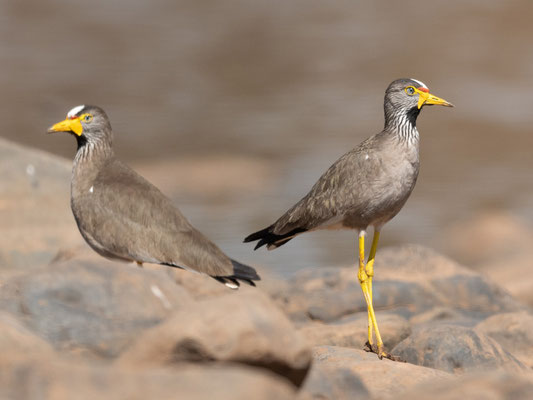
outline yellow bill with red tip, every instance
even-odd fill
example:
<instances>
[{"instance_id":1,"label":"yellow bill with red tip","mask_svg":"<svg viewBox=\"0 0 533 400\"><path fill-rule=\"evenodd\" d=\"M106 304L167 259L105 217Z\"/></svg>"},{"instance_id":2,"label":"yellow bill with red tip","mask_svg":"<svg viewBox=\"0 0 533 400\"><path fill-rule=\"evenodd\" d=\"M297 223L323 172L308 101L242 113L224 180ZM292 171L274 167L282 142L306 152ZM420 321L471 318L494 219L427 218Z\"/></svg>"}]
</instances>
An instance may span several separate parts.
<instances>
[{"instance_id":1,"label":"yellow bill with red tip","mask_svg":"<svg viewBox=\"0 0 533 400\"><path fill-rule=\"evenodd\" d=\"M452 103L449 102L430 93L428 89L422 87L418 88L415 88L415 92L419 93L418 108L419 109L424 105L440 105L450 107L454 107Z\"/></svg>"}]
</instances>

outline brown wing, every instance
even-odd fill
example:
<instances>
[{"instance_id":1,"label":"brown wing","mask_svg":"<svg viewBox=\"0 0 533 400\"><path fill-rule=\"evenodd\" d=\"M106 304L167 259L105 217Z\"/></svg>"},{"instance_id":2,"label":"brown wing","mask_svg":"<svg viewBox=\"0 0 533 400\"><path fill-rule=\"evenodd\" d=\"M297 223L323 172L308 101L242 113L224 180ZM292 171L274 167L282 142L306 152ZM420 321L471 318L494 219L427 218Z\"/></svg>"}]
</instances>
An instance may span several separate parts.
<instances>
[{"instance_id":1,"label":"brown wing","mask_svg":"<svg viewBox=\"0 0 533 400\"><path fill-rule=\"evenodd\" d=\"M234 269L231 261L218 247L192 226L176 207L154 186L127 166L116 159L104 168L105 173L100 173L94 182L92 191L76 198L78 213L85 214L76 217L81 230L95 241L95 245L101 247L116 257L135 261L174 265L215 276L233 276Z\"/></svg>"}]
</instances>

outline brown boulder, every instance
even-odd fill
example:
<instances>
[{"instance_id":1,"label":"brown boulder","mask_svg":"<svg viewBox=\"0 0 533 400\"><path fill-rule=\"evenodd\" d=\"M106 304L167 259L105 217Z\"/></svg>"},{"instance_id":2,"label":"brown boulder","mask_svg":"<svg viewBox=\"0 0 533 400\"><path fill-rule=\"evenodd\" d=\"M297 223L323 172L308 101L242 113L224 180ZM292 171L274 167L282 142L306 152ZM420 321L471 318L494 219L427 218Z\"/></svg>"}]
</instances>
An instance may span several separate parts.
<instances>
[{"instance_id":1,"label":"brown boulder","mask_svg":"<svg viewBox=\"0 0 533 400\"><path fill-rule=\"evenodd\" d=\"M330 380L341 386L331 390L343 391L351 387L358 387L360 383L347 381L341 378L346 377L351 373L358 376L370 394L372 398L381 398L392 395L396 396L415 385L440 378L445 378L450 375L445 372L401 362L395 362L385 359L379 360L375 354L359 350L330 346L318 346L313 349L313 368L319 367L324 369L329 373L318 375L309 375L302 390L317 393L315 388L328 385ZM351 395L355 398L363 398L367 395L361 389L361 393L353 392L344 393L346 399ZM311 382L313 377L317 379L326 379L326 383ZM329 397L333 400L337 397Z\"/></svg>"},{"instance_id":2,"label":"brown boulder","mask_svg":"<svg viewBox=\"0 0 533 400\"><path fill-rule=\"evenodd\" d=\"M234 365L202 365L180 364L178 368L156 368L142 371L119 368L102 363L84 363L65 361L53 361L42 359L30 359L7 357L0 357L0 399L48 400L137 399L169 399L210 400L214 398L222 400L272 400L289 400L295 398L294 387L279 377L254 368Z\"/></svg>"},{"instance_id":3,"label":"brown boulder","mask_svg":"<svg viewBox=\"0 0 533 400\"><path fill-rule=\"evenodd\" d=\"M457 323L461 325L468 325L473 323L472 319L467 316L458 309L454 309L450 307L441 306L437 306L427 311L413 316L409 321L412 326L431 323L439 323L443 322L448 323Z\"/></svg>"},{"instance_id":4,"label":"brown boulder","mask_svg":"<svg viewBox=\"0 0 533 400\"><path fill-rule=\"evenodd\" d=\"M75 246L83 243L70 209L70 195L71 161L12 143L0 138L0 191L2 195L0 201L0 270L9 270L32 269L49 263L55 255L58 248Z\"/></svg>"},{"instance_id":5,"label":"brown boulder","mask_svg":"<svg viewBox=\"0 0 533 400\"><path fill-rule=\"evenodd\" d=\"M345 366L344 367L330 366L325 363L320 363L314 362L308 374L301 390L299 399L340 400L350 400L369 399L370 395L358 374L351 369Z\"/></svg>"},{"instance_id":6,"label":"brown boulder","mask_svg":"<svg viewBox=\"0 0 533 400\"><path fill-rule=\"evenodd\" d=\"M142 334L135 343L119 358L119 363L126 365L167 365L184 361L211 361L238 362L269 369L287 378L297 385L301 384L310 365L311 357L310 351L304 339L300 336L286 317L273 303L270 299L253 288L242 287L238 292L223 296L198 302L173 314L171 318L164 323Z\"/></svg>"},{"instance_id":7,"label":"brown boulder","mask_svg":"<svg viewBox=\"0 0 533 400\"><path fill-rule=\"evenodd\" d=\"M196 300L201 300L213 297L217 297L223 295L227 295L231 290L227 287L209 276L176 268L165 267L165 272L169 275L172 280L182 287ZM144 268L157 268L159 267L146 266Z\"/></svg>"},{"instance_id":8,"label":"brown boulder","mask_svg":"<svg viewBox=\"0 0 533 400\"><path fill-rule=\"evenodd\" d=\"M453 309L460 309L465 316L480 320L491 314L525 308L505 291L491 281L424 247L411 245L397 248L387 248L379 252L375 267L374 286L374 306L379 320L382 308L407 318L430 310L436 307L447 307ZM310 319L327 322L334 321L346 315L367 310L354 267L348 268L330 268L310 269L299 272L291 279L286 289L274 295L277 302L293 320L300 322Z\"/></svg>"},{"instance_id":9,"label":"brown boulder","mask_svg":"<svg viewBox=\"0 0 533 400\"><path fill-rule=\"evenodd\" d=\"M194 299L198 300L202 300L229 294L233 292L219 282L204 274L195 273L177 268L165 268L168 274L176 283L185 288ZM255 290L263 292L270 293L286 286L286 280L276 276L269 271L254 266L262 280L254 282L258 286ZM153 266L145 265L145 268L161 268L161 266Z\"/></svg>"},{"instance_id":10,"label":"brown boulder","mask_svg":"<svg viewBox=\"0 0 533 400\"><path fill-rule=\"evenodd\" d=\"M533 253L522 252L514 254L506 258L495 258L490 262L479 266L483 273L499 285L504 288L515 298L533 308L533 292L530 287L533 287L533 276L530 272L533 266Z\"/></svg>"},{"instance_id":11,"label":"brown boulder","mask_svg":"<svg viewBox=\"0 0 533 400\"><path fill-rule=\"evenodd\" d=\"M445 243L445 251L475 270L481 271L491 279L510 292L514 297L533 307L533 295L530 289L533 285L533 277L529 272L533 264L533 250L531 246L533 239L533 228L523 223L523 221L509 213L496 211L487 211L456 223L445 231L439 243Z\"/></svg>"},{"instance_id":12,"label":"brown boulder","mask_svg":"<svg viewBox=\"0 0 533 400\"><path fill-rule=\"evenodd\" d=\"M4 358L7 353L30 354L35 355L39 354L45 357L50 357L54 354L54 350L49 343L32 333L15 318L6 312L0 311L0 352Z\"/></svg>"},{"instance_id":13,"label":"brown boulder","mask_svg":"<svg viewBox=\"0 0 533 400\"><path fill-rule=\"evenodd\" d=\"M511 354L502 348L496 341L474 329L461 326L438 324L419 327L406 339L400 343L392 350L393 354L410 363L453 373L460 373L468 371L498 369L504 369L516 372L524 371L526 367Z\"/></svg>"},{"instance_id":14,"label":"brown boulder","mask_svg":"<svg viewBox=\"0 0 533 400\"><path fill-rule=\"evenodd\" d=\"M161 322L175 310L190 304L192 300L185 290L171 281L164 272L148 271L131 265L112 262L99 257L95 260L71 260L56 264L14 277L4 282L0 295L0 308L11 313L31 331L48 341L58 350L80 352L102 357L115 357L138 336L140 332Z\"/></svg>"},{"instance_id":15,"label":"brown boulder","mask_svg":"<svg viewBox=\"0 0 533 400\"><path fill-rule=\"evenodd\" d=\"M432 381L416 386L399 396L391 396L390 399L399 400L424 400L428 399L437 400L488 400L529 399L533 398L533 377L529 374L517 374L504 371L484 371L480 372L470 373L451 379Z\"/></svg>"},{"instance_id":16,"label":"brown boulder","mask_svg":"<svg viewBox=\"0 0 533 400\"><path fill-rule=\"evenodd\" d=\"M318 321L313 321L301 326L299 330L302 334L312 346L328 345L332 346L349 347L358 349L362 349L368 337L367 318L367 313L363 312L345 317L338 321L326 324ZM411 329L410 325L405 318L395 314L385 313L380 313L378 322L380 331L384 332L383 338L386 348L390 349L410 335Z\"/></svg>"},{"instance_id":17,"label":"brown boulder","mask_svg":"<svg viewBox=\"0 0 533 400\"><path fill-rule=\"evenodd\" d=\"M533 316L530 312L519 312L499 314L494 315L483 321L476 326L477 330L492 338L504 348L510 352L518 359L530 367L533 367Z\"/></svg>"}]
</instances>

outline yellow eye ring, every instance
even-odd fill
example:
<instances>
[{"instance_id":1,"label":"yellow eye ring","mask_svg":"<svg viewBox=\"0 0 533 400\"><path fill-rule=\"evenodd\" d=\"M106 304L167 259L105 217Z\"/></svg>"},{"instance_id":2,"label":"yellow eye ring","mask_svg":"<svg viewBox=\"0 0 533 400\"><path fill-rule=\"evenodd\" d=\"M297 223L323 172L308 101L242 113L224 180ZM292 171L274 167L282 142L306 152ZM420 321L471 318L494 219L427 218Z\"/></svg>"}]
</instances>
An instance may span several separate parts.
<instances>
[{"instance_id":1,"label":"yellow eye ring","mask_svg":"<svg viewBox=\"0 0 533 400\"><path fill-rule=\"evenodd\" d=\"M415 93L416 92L414 87L412 86L410 86L405 88L405 92L410 96L413 96Z\"/></svg>"},{"instance_id":2,"label":"yellow eye ring","mask_svg":"<svg viewBox=\"0 0 533 400\"><path fill-rule=\"evenodd\" d=\"M91 122L93 118L93 115L89 114L84 114L81 119L83 119L84 122Z\"/></svg>"}]
</instances>

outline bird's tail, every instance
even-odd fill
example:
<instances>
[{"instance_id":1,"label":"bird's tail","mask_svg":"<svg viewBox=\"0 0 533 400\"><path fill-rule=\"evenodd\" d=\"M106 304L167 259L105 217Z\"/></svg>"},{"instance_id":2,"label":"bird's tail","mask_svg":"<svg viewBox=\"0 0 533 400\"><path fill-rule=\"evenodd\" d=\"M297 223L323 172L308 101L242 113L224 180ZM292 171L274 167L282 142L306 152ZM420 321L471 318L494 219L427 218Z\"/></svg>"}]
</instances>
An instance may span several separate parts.
<instances>
[{"instance_id":1,"label":"bird's tail","mask_svg":"<svg viewBox=\"0 0 533 400\"><path fill-rule=\"evenodd\" d=\"M244 239L245 243L249 242L258 241L254 249L255 250L265 245L266 245L268 250L271 250L281 246L289 241L297 235L306 231L308 229L300 228L296 228L287 233L280 235L272 233L274 226L272 225L264 229L251 234Z\"/></svg>"},{"instance_id":2,"label":"bird's tail","mask_svg":"<svg viewBox=\"0 0 533 400\"><path fill-rule=\"evenodd\" d=\"M213 276L213 278L222 283L232 289L238 289L241 281L255 287L254 281L259 281L261 279L256 270L249 266L232 259L231 261L233 265L234 269L234 274L229 276Z\"/></svg>"}]
</instances>

